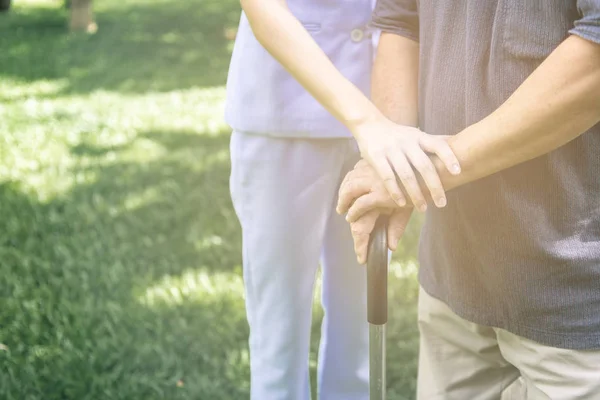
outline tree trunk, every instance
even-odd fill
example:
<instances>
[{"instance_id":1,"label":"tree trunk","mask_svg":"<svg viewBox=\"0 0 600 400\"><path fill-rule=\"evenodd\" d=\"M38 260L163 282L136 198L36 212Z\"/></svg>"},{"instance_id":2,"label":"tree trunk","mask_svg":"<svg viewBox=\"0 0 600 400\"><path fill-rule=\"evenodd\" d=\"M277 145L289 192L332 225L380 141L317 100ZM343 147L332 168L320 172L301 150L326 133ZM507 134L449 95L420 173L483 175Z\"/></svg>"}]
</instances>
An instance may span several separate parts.
<instances>
[{"instance_id":1,"label":"tree trunk","mask_svg":"<svg viewBox=\"0 0 600 400\"><path fill-rule=\"evenodd\" d=\"M96 31L97 27L94 21L93 15L92 0L71 0L70 9L71 13L70 24L70 30L76 32L85 32L92 33Z\"/></svg>"},{"instance_id":2,"label":"tree trunk","mask_svg":"<svg viewBox=\"0 0 600 400\"><path fill-rule=\"evenodd\" d=\"M0 0L0 12L8 11L10 8L11 4L11 0Z\"/></svg>"}]
</instances>

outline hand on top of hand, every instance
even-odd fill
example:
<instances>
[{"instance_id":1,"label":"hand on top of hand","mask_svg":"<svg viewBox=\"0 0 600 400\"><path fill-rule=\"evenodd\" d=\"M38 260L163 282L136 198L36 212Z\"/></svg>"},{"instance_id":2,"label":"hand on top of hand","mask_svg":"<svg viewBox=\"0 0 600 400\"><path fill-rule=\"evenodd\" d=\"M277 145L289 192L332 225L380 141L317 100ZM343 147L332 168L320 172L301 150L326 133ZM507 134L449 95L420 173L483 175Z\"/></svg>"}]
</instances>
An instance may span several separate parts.
<instances>
[{"instance_id":1,"label":"hand on top of hand","mask_svg":"<svg viewBox=\"0 0 600 400\"><path fill-rule=\"evenodd\" d=\"M423 212L427 207L426 199L419 185L415 172L420 174L437 207L444 207L447 202L444 189L435 167L428 154L434 154L438 156L452 175L460 174L460 165L449 144L446 136L430 135L414 127L399 125L383 117L359 124L352 132L356 138L363 158L373 167L393 201L401 208L412 202L416 209ZM400 188L401 183L410 199L406 199Z\"/></svg>"}]
</instances>

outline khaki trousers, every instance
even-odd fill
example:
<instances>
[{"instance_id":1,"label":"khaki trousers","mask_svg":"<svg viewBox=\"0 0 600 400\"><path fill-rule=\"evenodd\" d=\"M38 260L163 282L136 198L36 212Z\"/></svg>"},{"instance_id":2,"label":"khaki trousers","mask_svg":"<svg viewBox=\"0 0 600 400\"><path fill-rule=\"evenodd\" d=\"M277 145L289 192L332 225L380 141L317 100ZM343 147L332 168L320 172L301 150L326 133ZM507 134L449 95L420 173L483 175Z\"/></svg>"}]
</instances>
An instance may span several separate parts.
<instances>
[{"instance_id":1,"label":"khaki trousers","mask_svg":"<svg viewBox=\"0 0 600 400\"><path fill-rule=\"evenodd\" d=\"M502 329L479 325L460 318L444 303L432 297L421 288L419 298L419 311L420 347L417 395L417 400L571 400L600 399L600 350L572 350L549 347L510 333Z\"/></svg>"}]
</instances>

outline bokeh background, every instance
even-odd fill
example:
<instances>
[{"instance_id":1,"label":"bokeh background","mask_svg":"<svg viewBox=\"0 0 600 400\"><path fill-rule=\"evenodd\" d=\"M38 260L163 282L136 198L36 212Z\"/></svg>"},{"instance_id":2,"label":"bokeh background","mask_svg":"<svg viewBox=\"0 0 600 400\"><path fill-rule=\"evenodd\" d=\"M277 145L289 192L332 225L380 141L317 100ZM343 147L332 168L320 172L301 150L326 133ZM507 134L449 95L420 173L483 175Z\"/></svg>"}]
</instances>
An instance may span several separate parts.
<instances>
[{"instance_id":1,"label":"bokeh background","mask_svg":"<svg viewBox=\"0 0 600 400\"><path fill-rule=\"evenodd\" d=\"M93 0L93 20L83 23L83 32L75 32L70 8L61 0L13 0L10 11L0 13L0 399L30 400L137 399L248 399L249 390L249 363L241 265L241 233L229 196L229 129L222 119L227 70L240 11L238 0ZM418 341L416 310L415 252L420 220L414 220L391 266L388 347L389 399L414 399ZM322 312L318 304L320 287L317 279L310 361L313 392Z\"/></svg>"}]
</instances>

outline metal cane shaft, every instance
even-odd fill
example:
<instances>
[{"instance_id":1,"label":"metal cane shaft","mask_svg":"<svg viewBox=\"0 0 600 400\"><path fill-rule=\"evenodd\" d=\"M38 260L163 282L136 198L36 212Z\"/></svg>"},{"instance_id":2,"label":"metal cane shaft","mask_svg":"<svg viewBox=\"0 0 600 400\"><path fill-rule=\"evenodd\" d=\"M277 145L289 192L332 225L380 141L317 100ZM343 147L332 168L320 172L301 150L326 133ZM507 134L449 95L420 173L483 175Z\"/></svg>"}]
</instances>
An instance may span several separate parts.
<instances>
[{"instance_id":1,"label":"metal cane shaft","mask_svg":"<svg viewBox=\"0 0 600 400\"><path fill-rule=\"evenodd\" d=\"M370 400L384 400L386 396L386 348L385 344L386 334L386 325L376 325L370 324L369 338L370 368Z\"/></svg>"}]
</instances>

